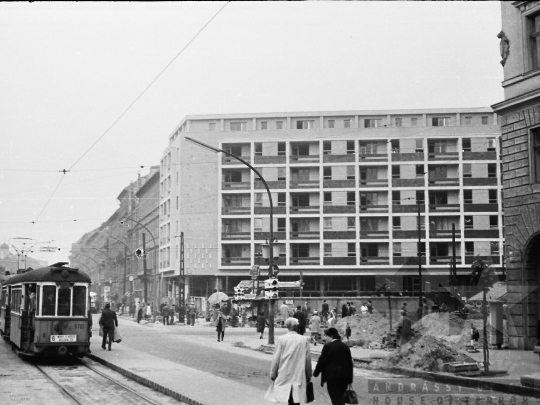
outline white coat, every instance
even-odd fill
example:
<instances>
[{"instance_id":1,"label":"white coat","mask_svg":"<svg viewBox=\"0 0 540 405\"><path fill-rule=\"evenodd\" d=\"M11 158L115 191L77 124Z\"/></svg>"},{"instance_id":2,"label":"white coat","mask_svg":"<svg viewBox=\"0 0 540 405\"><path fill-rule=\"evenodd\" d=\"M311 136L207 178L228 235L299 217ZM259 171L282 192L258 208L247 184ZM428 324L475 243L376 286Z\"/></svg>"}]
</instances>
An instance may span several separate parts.
<instances>
[{"instance_id":1,"label":"white coat","mask_svg":"<svg viewBox=\"0 0 540 405\"><path fill-rule=\"evenodd\" d=\"M264 398L272 402L277 402L288 403L289 398L292 388L293 402L303 404L307 404L306 386L307 388L307 378L311 378L312 374L311 356L308 338L300 335L293 331L289 331L288 333L278 338L271 366L270 377L275 379L273 383L267 391Z\"/></svg>"}]
</instances>

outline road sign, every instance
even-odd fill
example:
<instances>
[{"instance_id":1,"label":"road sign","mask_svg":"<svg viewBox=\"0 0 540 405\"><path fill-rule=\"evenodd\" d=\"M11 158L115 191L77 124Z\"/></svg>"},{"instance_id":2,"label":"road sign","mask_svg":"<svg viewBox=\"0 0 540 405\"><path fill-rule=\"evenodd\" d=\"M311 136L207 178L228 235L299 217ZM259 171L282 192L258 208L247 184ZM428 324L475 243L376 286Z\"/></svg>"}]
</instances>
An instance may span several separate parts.
<instances>
[{"instance_id":1,"label":"road sign","mask_svg":"<svg viewBox=\"0 0 540 405\"><path fill-rule=\"evenodd\" d=\"M279 284L279 288L300 288L300 281L296 281L290 282L280 281Z\"/></svg>"},{"instance_id":2,"label":"road sign","mask_svg":"<svg viewBox=\"0 0 540 405\"><path fill-rule=\"evenodd\" d=\"M250 271L251 279L253 280L257 280L258 276L259 278L259 273L260 267L257 265L253 265Z\"/></svg>"}]
</instances>

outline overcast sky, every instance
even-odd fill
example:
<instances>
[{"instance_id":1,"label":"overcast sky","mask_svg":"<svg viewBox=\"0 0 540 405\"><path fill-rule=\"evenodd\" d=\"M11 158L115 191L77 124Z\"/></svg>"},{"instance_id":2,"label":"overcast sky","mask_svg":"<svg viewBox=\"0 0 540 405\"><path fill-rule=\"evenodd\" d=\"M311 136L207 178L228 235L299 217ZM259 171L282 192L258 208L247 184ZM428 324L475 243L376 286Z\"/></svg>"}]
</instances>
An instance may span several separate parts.
<instances>
[{"instance_id":1,"label":"overcast sky","mask_svg":"<svg viewBox=\"0 0 540 405\"><path fill-rule=\"evenodd\" d=\"M123 113L208 21L224 6L225 2L125 3L0 3L0 10L0 243L17 237L32 238L63 249L60 254L35 254L31 256L52 262L66 260L72 243L105 221L118 207L116 198L125 186L159 162L172 130L186 114L201 114L455 107L461 108L487 106L503 100L501 84L503 71L499 61L500 3L490 2L230 2L122 117Z\"/></svg>"}]
</instances>

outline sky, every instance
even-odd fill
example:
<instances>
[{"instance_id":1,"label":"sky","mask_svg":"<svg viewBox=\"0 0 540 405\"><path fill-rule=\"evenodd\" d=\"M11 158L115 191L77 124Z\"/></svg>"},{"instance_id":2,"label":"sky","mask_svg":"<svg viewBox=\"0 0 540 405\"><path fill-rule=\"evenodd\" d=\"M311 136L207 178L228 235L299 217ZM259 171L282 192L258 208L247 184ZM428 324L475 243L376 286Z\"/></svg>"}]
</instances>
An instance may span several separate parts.
<instances>
[{"instance_id":1,"label":"sky","mask_svg":"<svg viewBox=\"0 0 540 405\"><path fill-rule=\"evenodd\" d=\"M497 33L502 29L499 2L188 2L93 3L62 2L0 3L0 10L0 241L20 247L22 242L38 243L32 257L50 262L67 261L71 244L108 219L118 207L117 195L140 174L146 176L151 165L158 165L173 128L187 115L202 114L431 108L465 108L489 106L504 99L501 84L503 76ZM36 249L42 245L62 249L58 253L41 253Z\"/></svg>"}]
</instances>

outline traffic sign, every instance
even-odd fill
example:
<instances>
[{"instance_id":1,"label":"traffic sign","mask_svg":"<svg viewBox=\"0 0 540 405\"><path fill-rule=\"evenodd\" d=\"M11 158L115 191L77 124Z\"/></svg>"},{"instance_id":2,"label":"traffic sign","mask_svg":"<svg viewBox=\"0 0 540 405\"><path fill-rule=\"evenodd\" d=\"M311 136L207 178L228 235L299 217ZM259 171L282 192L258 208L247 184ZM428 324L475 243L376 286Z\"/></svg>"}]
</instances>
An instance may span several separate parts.
<instances>
[{"instance_id":1,"label":"traffic sign","mask_svg":"<svg viewBox=\"0 0 540 405\"><path fill-rule=\"evenodd\" d=\"M284 281L280 281L279 284L279 288L300 288L300 281L295 281L289 282L291 281L286 282Z\"/></svg>"},{"instance_id":2,"label":"traffic sign","mask_svg":"<svg viewBox=\"0 0 540 405\"><path fill-rule=\"evenodd\" d=\"M257 280L259 276L259 274L260 266L257 265L253 265L250 271L251 279L253 280Z\"/></svg>"}]
</instances>

